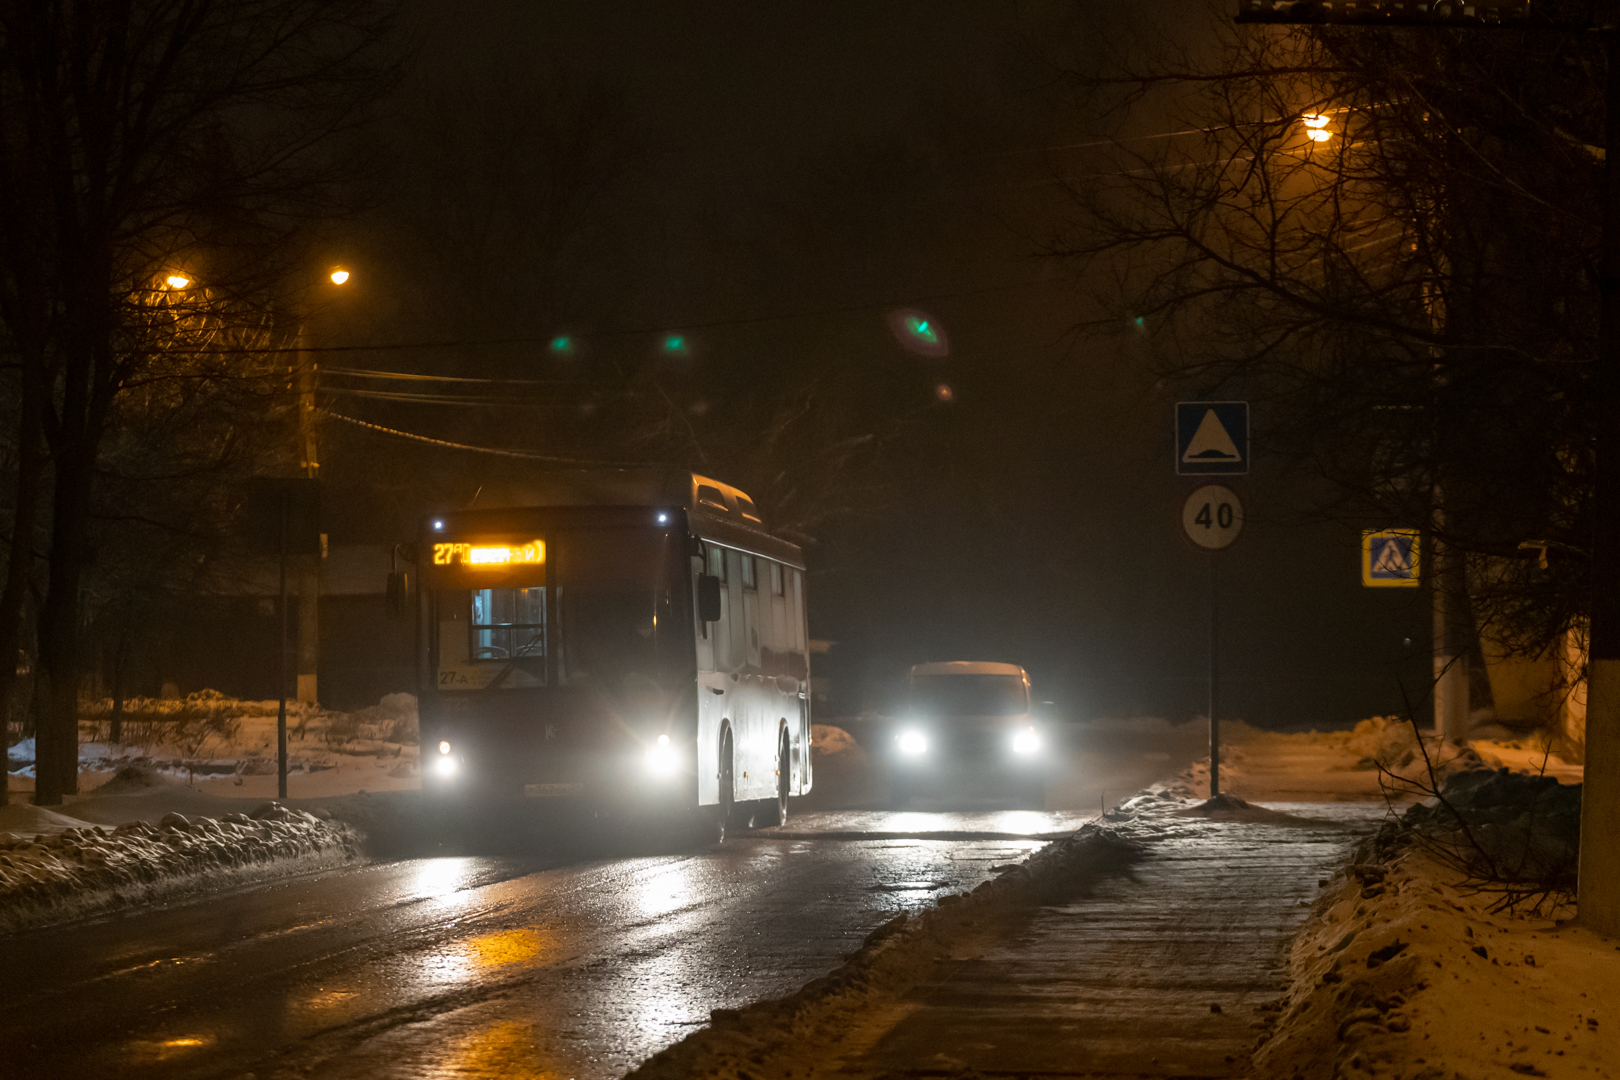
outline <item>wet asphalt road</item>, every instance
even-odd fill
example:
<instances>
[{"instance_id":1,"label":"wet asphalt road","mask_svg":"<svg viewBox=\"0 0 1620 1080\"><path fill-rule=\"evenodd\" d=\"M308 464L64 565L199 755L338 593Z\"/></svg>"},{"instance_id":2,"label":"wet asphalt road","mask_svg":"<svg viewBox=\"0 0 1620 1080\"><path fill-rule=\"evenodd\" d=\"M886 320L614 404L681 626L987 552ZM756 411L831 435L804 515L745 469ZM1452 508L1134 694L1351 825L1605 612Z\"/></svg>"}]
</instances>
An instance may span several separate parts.
<instances>
[{"instance_id":1,"label":"wet asphalt road","mask_svg":"<svg viewBox=\"0 0 1620 1080\"><path fill-rule=\"evenodd\" d=\"M156 909L0 939L0 1073L7 1077L486 1077L597 1080L620 1075L709 1019L710 1010L785 994L835 967L873 928L900 911L919 910L945 892L969 889L1048 839L1070 833L1087 819L1083 814L994 810L975 812L826 812L797 816L784 828L737 837L712 850L637 856L466 856L408 859L284 880Z\"/></svg>"}]
</instances>

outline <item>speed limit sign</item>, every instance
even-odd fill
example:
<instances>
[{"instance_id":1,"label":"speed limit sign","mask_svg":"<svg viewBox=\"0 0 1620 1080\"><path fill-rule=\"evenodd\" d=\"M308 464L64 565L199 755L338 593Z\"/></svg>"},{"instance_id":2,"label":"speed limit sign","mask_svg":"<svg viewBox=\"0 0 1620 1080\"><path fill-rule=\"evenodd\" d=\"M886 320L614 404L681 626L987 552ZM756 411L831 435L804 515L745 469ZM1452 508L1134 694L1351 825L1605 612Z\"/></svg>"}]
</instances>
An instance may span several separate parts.
<instances>
[{"instance_id":1,"label":"speed limit sign","mask_svg":"<svg viewBox=\"0 0 1620 1080\"><path fill-rule=\"evenodd\" d=\"M1208 550L1220 550L1232 544L1241 532L1243 523L1243 508L1236 494L1224 486L1208 485L1194 491L1183 506L1182 521L1184 529L1193 543Z\"/></svg>"}]
</instances>

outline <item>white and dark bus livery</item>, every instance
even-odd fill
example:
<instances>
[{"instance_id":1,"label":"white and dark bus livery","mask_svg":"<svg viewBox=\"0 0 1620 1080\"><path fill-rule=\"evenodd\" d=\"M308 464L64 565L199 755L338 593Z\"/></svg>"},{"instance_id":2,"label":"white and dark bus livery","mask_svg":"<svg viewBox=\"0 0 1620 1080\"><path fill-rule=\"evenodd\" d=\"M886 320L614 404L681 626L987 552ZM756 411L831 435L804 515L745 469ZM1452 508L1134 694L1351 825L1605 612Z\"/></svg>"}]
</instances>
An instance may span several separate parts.
<instances>
[{"instance_id":1,"label":"white and dark bus livery","mask_svg":"<svg viewBox=\"0 0 1620 1080\"><path fill-rule=\"evenodd\" d=\"M785 821L788 799L811 790L808 645L803 552L767 530L751 499L735 487L689 472L619 470L571 476L464 510L426 517L417 550L418 682L424 788L432 795L479 800L584 800L594 807L660 813L691 809L718 828Z\"/></svg>"}]
</instances>

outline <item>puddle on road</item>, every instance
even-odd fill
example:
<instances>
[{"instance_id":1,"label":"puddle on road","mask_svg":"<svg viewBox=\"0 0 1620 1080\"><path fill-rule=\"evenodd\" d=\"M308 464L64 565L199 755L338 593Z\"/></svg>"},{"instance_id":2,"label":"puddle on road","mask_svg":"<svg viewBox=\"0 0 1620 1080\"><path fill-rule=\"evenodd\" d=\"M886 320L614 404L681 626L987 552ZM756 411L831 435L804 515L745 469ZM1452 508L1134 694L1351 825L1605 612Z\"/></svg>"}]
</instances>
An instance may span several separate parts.
<instances>
[{"instance_id":1,"label":"puddle on road","mask_svg":"<svg viewBox=\"0 0 1620 1080\"><path fill-rule=\"evenodd\" d=\"M564 1080L564 1075L544 1058L537 1027L529 1022L513 1020L497 1022L469 1035L458 1043L450 1059L425 1075L450 1077L501 1078L505 1080Z\"/></svg>"}]
</instances>

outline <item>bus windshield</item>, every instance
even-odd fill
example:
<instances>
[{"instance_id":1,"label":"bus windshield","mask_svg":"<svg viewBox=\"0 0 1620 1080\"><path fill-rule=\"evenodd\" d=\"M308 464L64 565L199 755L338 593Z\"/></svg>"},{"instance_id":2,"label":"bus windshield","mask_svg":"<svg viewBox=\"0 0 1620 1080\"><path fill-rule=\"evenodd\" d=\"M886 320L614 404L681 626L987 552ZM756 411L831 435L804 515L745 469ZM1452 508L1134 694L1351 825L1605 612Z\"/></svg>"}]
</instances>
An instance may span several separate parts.
<instances>
[{"instance_id":1,"label":"bus windshield","mask_svg":"<svg viewBox=\"0 0 1620 1080\"><path fill-rule=\"evenodd\" d=\"M603 529L563 532L547 538L549 574L537 567L532 582L503 579L498 587L437 590L439 687L445 690L520 689L551 685L600 687L621 690L657 688L661 683L659 638L661 614L665 636L670 632L671 541L664 534L643 529ZM476 571L463 571L457 581L475 581Z\"/></svg>"},{"instance_id":2,"label":"bus windshield","mask_svg":"<svg viewBox=\"0 0 1620 1080\"><path fill-rule=\"evenodd\" d=\"M962 674L917 675L912 678L910 700L912 712L920 716L937 717L964 716L1013 716L1028 712L1028 699L1023 681L1019 676L1010 674Z\"/></svg>"}]
</instances>

